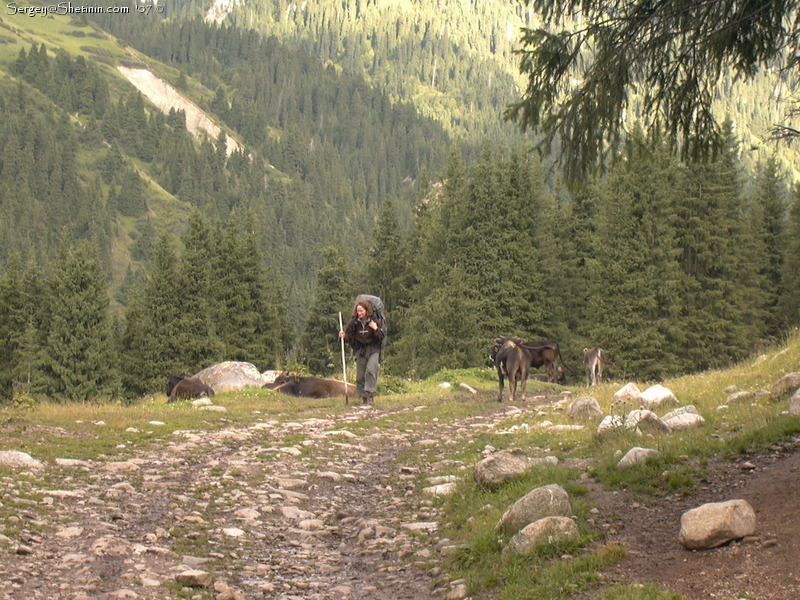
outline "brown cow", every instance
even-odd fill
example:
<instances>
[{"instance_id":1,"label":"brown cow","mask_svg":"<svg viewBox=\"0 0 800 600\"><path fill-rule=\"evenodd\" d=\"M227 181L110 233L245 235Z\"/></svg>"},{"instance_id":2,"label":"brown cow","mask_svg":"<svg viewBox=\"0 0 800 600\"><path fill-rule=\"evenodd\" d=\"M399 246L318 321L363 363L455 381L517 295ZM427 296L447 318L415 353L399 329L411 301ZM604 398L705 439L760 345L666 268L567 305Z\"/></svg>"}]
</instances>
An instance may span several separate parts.
<instances>
[{"instance_id":1,"label":"brown cow","mask_svg":"<svg viewBox=\"0 0 800 600\"><path fill-rule=\"evenodd\" d=\"M498 373L499 386L498 403L503 401L504 379L506 375L509 380L509 401L516 401L516 382L518 378L521 382L522 400L525 400L525 392L528 375L531 364L531 355L521 344L521 339L506 337L497 339L489 358L494 362Z\"/></svg>"},{"instance_id":2,"label":"brown cow","mask_svg":"<svg viewBox=\"0 0 800 600\"><path fill-rule=\"evenodd\" d=\"M345 396L345 386L344 382L338 380L313 377L298 376L294 373L284 377L282 381L275 384L271 384L265 387L284 394L295 396L311 398L320 398L341 397ZM354 396L356 392L356 387L352 384L347 384L348 395Z\"/></svg>"},{"instance_id":3,"label":"brown cow","mask_svg":"<svg viewBox=\"0 0 800 600\"><path fill-rule=\"evenodd\" d=\"M602 381L603 371L605 366L613 366L612 362L608 360L605 351L599 347L594 348L588 348L583 350L583 362L588 386L596 385Z\"/></svg>"},{"instance_id":4,"label":"brown cow","mask_svg":"<svg viewBox=\"0 0 800 600\"><path fill-rule=\"evenodd\" d=\"M213 388L204 383L200 378L192 377L185 377L179 381L174 386L170 393L168 402L172 402L180 398L189 398L212 397L215 395Z\"/></svg>"},{"instance_id":5,"label":"brown cow","mask_svg":"<svg viewBox=\"0 0 800 600\"><path fill-rule=\"evenodd\" d=\"M555 340L539 340L537 341L524 342L520 345L529 352L531 356L531 367L536 368L544 366L547 374L548 380L552 383L557 383L563 385L567 384L565 370L571 373L575 372L563 360L561 355L559 342ZM559 363L563 364L564 369L561 368Z\"/></svg>"},{"instance_id":6,"label":"brown cow","mask_svg":"<svg viewBox=\"0 0 800 600\"><path fill-rule=\"evenodd\" d=\"M171 394L175 386L181 381L187 377L185 374L178 375L172 374L168 374L165 378L165 395L169 397Z\"/></svg>"}]
</instances>

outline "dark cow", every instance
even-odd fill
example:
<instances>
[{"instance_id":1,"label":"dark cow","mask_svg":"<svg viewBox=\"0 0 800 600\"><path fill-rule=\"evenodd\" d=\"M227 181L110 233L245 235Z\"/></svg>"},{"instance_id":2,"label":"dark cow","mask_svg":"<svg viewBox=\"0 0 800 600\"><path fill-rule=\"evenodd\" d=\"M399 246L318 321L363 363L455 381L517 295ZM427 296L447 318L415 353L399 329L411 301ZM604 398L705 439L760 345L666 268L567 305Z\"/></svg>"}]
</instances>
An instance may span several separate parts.
<instances>
[{"instance_id":1,"label":"dark cow","mask_svg":"<svg viewBox=\"0 0 800 600\"><path fill-rule=\"evenodd\" d=\"M583 350L583 362L588 386L596 385L601 382L603 374L604 367L609 366L613 366L612 362L608 360L605 351L599 347L594 348L588 348Z\"/></svg>"},{"instance_id":2,"label":"dark cow","mask_svg":"<svg viewBox=\"0 0 800 600\"><path fill-rule=\"evenodd\" d=\"M551 383L557 383L563 385L567 384L565 370L571 373L575 373L563 360L561 355L559 342L555 340L540 340L536 341L524 342L520 345L531 354L531 368L538 368L544 365L548 379ZM560 364L563 364L564 369L561 369Z\"/></svg>"},{"instance_id":3,"label":"dark cow","mask_svg":"<svg viewBox=\"0 0 800 600\"><path fill-rule=\"evenodd\" d=\"M494 362L498 373L499 385L498 403L503 401L504 379L507 375L509 382L509 401L516 401L516 382L518 378L521 382L521 388L522 400L525 400L525 390L531 362L531 354L523 348L519 339L507 337L495 339L495 345L490 355L490 359Z\"/></svg>"},{"instance_id":4,"label":"dark cow","mask_svg":"<svg viewBox=\"0 0 800 600\"><path fill-rule=\"evenodd\" d=\"M171 394L175 386L181 381L188 376L181 374L182 375L168 374L165 378L165 395L169 397Z\"/></svg>"},{"instance_id":5,"label":"dark cow","mask_svg":"<svg viewBox=\"0 0 800 600\"><path fill-rule=\"evenodd\" d=\"M180 398L189 398L212 397L216 394L212 388L204 383L201 379L193 377L184 377L174 386L170 393L168 402L172 402Z\"/></svg>"},{"instance_id":6,"label":"dark cow","mask_svg":"<svg viewBox=\"0 0 800 600\"><path fill-rule=\"evenodd\" d=\"M287 374L284 376L279 376L273 384L268 384L268 388L281 393L294 396L310 398L320 398L341 397L345 397L345 386L344 382L338 380L313 377L299 376L295 374ZM347 384L347 391L349 396L354 396L356 392L356 387L352 384Z\"/></svg>"}]
</instances>

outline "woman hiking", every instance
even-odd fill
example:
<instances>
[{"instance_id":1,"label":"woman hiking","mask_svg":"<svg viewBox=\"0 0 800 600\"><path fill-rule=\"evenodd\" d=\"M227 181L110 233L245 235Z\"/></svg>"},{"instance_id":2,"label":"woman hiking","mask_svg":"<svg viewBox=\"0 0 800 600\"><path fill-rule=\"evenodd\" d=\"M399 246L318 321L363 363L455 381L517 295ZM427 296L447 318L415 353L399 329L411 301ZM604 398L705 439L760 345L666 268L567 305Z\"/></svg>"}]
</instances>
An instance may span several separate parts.
<instances>
[{"instance_id":1,"label":"woman hiking","mask_svg":"<svg viewBox=\"0 0 800 600\"><path fill-rule=\"evenodd\" d=\"M382 342L384 334L380 320L373 312L373 307L368 301L362 300L357 302L353 310L352 316L345 330L339 332L339 337L343 339L350 344L356 354L357 377L356 382L358 396L362 398L363 404L374 404L374 395L377 388L377 383Z\"/></svg>"}]
</instances>

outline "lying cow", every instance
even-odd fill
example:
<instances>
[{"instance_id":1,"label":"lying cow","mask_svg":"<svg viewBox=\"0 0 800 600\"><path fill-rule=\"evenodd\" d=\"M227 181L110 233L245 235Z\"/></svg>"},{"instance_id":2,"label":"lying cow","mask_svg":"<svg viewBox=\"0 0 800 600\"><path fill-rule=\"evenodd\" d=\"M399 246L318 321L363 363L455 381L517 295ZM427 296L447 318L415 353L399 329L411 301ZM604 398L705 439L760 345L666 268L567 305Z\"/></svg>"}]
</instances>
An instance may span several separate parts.
<instances>
[{"instance_id":1,"label":"lying cow","mask_svg":"<svg viewBox=\"0 0 800 600\"><path fill-rule=\"evenodd\" d=\"M521 380L521 388L522 400L525 400L525 390L531 363L531 355L521 344L521 340L514 338L497 338L490 356L496 367L499 381L499 387L498 402L503 402L504 378L508 376L509 384L509 401L516 401L516 394L517 380Z\"/></svg>"},{"instance_id":2,"label":"lying cow","mask_svg":"<svg viewBox=\"0 0 800 600\"><path fill-rule=\"evenodd\" d=\"M170 396L175 386L181 381L187 377L187 376L183 374L179 375L174 374L170 374L165 377L165 394L168 398Z\"/></svg>"},{"instance_id":3,"label":"lying cow","mask_svg":"<svg viewBox=\"0 0 800 600\"><path fill-rule=\"evenodd\" d=\"M601 382L603 374L604 367L609 366L613 366L613 363L608 360L605 352L601 347L589 348L583 350L583 362L588 386L596 385Z\"/></svg>"},{"instance_id":4,"label":"lying cow","mask_svg":"<svg viewBox=\"0 0 800 600\"><path fill-rule=\"evenodd\" d=\"M172 402L181 398L190 398L213 397L215 394L214 390L199 378L193 377L183 377L174 385L170 392L168 402Z\"/></svg>"},{"instance_id":5,"label":"lying cow","mask_svg":"<svg viewBox=\"0 0 800 600\"><path fill-rule=\"evenodd\" d=\"M272 384L265 386L274 391L289 395L310 398L320 398L341 397L345 397L345 386L344 382L338 380L313 377L300 376L296 374L287 374ZM347 384L347 396L355 396L356 388L353 384Z\"/></svg>"}]
</instances>

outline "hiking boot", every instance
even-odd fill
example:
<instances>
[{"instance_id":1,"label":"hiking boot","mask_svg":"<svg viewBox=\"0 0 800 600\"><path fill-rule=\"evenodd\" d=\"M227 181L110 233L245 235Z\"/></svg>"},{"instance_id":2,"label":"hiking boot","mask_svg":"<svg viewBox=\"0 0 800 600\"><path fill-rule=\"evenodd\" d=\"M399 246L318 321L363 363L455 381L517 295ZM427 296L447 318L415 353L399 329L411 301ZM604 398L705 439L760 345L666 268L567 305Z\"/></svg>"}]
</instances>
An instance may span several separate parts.
<instances>
[{"instance_id":1,"label":"hiking boot","mask_svg":"<svg viewBox=\"0 0 800 600\"><path fill-rule=\"evenodd\" d=\"M368 394L364 396L363 403L369 405L373 405L374 403L374 398L373 394L369 393Z\"/></svg>"}]
</instances>

